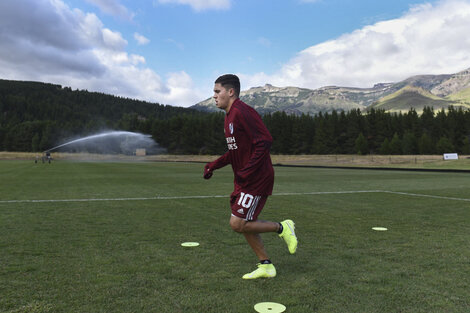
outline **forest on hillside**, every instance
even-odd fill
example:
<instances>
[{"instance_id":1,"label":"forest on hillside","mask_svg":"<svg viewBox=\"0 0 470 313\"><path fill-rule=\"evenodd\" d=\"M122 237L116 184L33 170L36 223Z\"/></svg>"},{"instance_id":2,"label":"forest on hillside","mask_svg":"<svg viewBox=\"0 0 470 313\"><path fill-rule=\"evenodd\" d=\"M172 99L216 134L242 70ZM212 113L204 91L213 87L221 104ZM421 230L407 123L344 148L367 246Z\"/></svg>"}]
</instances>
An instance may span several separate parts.
<instances>
[{"instance_id":1,"label":"forest on hillside","mask_svg":"<svg viewBox=\"0 0 470 313\"><path fill-rule=\"evenodd\" d=\"M0 80L0 151L23 151L40 152L48 149L69 138L89 135L105 130L122 130L150 134L157 143L171 154L222 154L227 150L223 132L224 112L210 113L123 98L81 90L74 91L67 87L49 84ZM281 111L264 115L263 119L273 137L272 154L437 154L455 152L462 154L470 154L470 110L451 107L446 111L442 110L435 112L432 108L426 107L421 115L412 109L405 113L388 113L382 110L371 109L366 115L359 110L324 113L316 115L289 115Z\"/></svg>"},{"instance_id":2,"label":"forest on hillside","mask_svg":"<svg viewBox=\"0 0 470 313\"><path fill-rule=\"evenodd\" d=\"M75 90L57 85L34 82L0 80L0 151L31 151L36 152L46 150L68 138L75 138L105 130L125 130L136 129L136 122L141 126L143 121L150 119L167 119L177 115L203 114L194 110L118 97L84 90Z\"/></svg>"}]
</instances>

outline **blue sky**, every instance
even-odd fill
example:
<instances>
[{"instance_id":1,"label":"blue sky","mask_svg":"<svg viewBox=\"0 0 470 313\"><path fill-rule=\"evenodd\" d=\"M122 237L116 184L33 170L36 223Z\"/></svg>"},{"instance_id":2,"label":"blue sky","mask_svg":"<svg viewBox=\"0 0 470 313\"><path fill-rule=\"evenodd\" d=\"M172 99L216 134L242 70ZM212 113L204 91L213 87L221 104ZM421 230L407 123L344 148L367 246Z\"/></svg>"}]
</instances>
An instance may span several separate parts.
<instances>
[{"instance_id":1,"label":"blue sky","mask_svg":"<svg viewBox=\"0 0 470 313\"><path fill-rule=\"evenodd\" d=\"M295 86L313 89L328 85L359 87L371 87L374 83L399 81L416 74L433 74L454 73L470 67L470 0L410 1L342 0L117 0L1 0L0 5L0 78L7 79L41 81L154 102L179 106L190 106L211 96L214 78L225 73L237 73L242 79L242 90L268 83L277 86Z\"/></svg>"}]
</instances>

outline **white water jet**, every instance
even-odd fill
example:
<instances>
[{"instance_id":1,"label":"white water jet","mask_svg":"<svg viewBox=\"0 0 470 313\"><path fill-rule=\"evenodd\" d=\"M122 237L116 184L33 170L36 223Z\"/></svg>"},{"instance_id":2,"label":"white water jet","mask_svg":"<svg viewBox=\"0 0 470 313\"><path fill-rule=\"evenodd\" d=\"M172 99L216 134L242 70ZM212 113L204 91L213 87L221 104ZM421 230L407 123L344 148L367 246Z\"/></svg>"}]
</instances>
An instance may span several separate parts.
<instances>
[{"instance_id":1,"label":"white water jet","mask_svg":"<svg viewBox=\"0 0 470 313\"><path fill-rule=\"evenodd\" d=\"M149 153L161 152L165 149L160 148L156 142L152 139L150 135L126 131L108 131L69 141L47 150L45 150L51 152L51 151L66 147L73 151L101 153L116 153L131 154L135 153L136 149L146 149Z\"/></svg>"}]
</instances>

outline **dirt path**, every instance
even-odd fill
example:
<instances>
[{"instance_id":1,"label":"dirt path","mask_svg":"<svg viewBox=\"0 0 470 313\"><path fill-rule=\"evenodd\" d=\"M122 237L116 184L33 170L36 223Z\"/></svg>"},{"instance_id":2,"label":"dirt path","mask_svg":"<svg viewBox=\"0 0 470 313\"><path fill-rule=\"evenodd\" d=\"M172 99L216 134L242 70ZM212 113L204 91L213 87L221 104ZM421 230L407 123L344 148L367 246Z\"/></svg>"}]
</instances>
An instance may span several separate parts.
<instances>
[{"instance_id":1,"label":"dirt path","mask_svg":"<svg viewBox=\"0 0 470 313\"><path fill-rule=\"evenodd\" d=\"M272 164L297 165L332 166L382 167L433 168L447 168L470 169L470 156L459 156L459 160L453 161L444 161L442 155L421 155L393 156L371 155L362 156L356 155L272 155ZM157 155L139 156L117 155L87 154L89 153L52 153L53 160L102 161L127 161L182 162L199 162L203 163L215 160L218 156L204 155ZM0 152L0 160L34 160L38 158L39 162L41 157L41 153L5 152Z\"/></svg>"}]
</instances>

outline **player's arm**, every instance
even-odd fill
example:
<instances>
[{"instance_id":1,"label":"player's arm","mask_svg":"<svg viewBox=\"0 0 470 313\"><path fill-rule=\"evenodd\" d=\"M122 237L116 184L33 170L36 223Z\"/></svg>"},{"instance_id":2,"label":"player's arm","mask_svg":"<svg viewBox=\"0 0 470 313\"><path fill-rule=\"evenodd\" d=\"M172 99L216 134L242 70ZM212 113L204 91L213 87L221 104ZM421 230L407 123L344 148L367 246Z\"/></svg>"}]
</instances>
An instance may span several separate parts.
<instances>
[{"instance_id":1,"label":"player's arm","mask_svg":"<svg viewBox=\"0 0 470 313\"><path fill-rule=\"evenodd\" d=\"M246 113L243 117L242 122L246 131L252 139L252 143L254 148L246 165L236 173L237 181L242 184L249 179L252 175L256 175L257 170L264 165L265 160L269 154L272 143L272 138L260 117L259 119L254 116Z\"/></svg>"},{"instance_id":2,"label":"player's arm","mask_svg":"<svg viewBox=\"0 0 470 313\"><path fill-rule=\"evenodd\" d=\"M267 140L261 140L254 143L255 147L252 153L248 162L242 169L237 172L237 178L239 183L243 183L248 180L249 180L250 176L256 172L258 168L262 166L266 160L266 157L269 153L272 142Z\"/></svg>"},{"instance_id":3,"label":"player's arm","mask_svg":"<svg viewBox=\"0 0 470 313\"><path fill-rule=\"evenodd\" d=\"M206 164L204 168L204 172L203 176L206 180L207 179L211 178L214 170L221 168L229 164L230 164L230 158L229 151L226 152L226 153L214 161Z\"/></svg>"}]
</instances>

